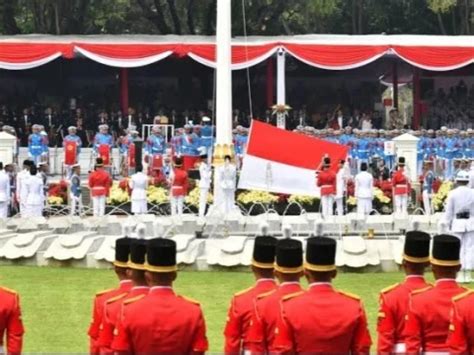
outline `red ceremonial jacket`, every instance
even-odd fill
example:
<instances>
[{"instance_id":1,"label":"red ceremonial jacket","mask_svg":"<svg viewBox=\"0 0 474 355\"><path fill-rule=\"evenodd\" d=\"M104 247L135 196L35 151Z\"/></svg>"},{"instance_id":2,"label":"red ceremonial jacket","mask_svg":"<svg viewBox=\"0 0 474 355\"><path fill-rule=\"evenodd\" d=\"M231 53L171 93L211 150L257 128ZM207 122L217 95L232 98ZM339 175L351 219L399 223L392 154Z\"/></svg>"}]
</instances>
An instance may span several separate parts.
<instances>
[{"instance_id":1,"label":"red ceremonial jacket","mask_svg":"<svg viewBox=\"0 0 474 355\"><path fill-rule=\"evenodd\" d=\"M466 289L458 285L455 280L449 279L437 280L436 285L432 288L425 290L414 291L411 295L411 300L405 326L404 333L406 341L407 353L417 354L423 352L448 352L447 340L450 322L450 314L452 307L452 298L466 291Z\"/></svg>"},{"instance_id":2,"label":"red ceremonial jacket","mask_svg":"<svg viewBox=\"0 0 474 355\"><path fill-rule=\"evenodd\" d=\"M91 190L91 197L102 196L108 196L110 188L112 184L112 180L108 172L101 168L89 174L89 186Z\"/></svg>"},{"instance_id":3,"label":"red ceremonial jacket","mask_svg":"<svg viewBox=\"0 0 474 355\"><path fill-rule=\"evenodd\" d=\"M6 332L6 349L4 349L4 354L20 354L22 350L22 344L24 329L22 322L19 298L18 294L14 291L9 289L0 287L0 346L3 346L4 336Z\"/></svg>"},{"instance_id":4,"label":"red ceremonial jacket","mask_svg":"<svg viewBox=\"0 0 474 355\"><path fill-rule=\"evenodd\" d=\"M366 313L360 299L356 296L335 290L330 284L322 283L311 284L308 291L291 294L282 299L282 321L276 331L275 346L280 352L311 353L336 353L369 354L371 344L371 340L367 325Z\"/></svg>"},{"instance_id":5,"label":"red ceremonial jacket","mask_svg":"<svg viewBox=\"0 0 474 355\"><path fill-rule=\"evenodd\" d=\"M409 194L411 190L411 186L409 181L406 176L403 168L400 168L394 173L392 178L392 182L394 189L394 195L407 195Z\"/></svg>"},{"instance_id":6,"label":"red ceremonial jacket","mask_svg":"<svg viewBox=\"0 0 474 355\"><path fill-rule=\"evenodd\" d=\"M278 325L281 321L281 312L280 303L283 297L287 295L302 291L301 285L295 282L293 283L283 283L276 289L260 295L258 295L254 301L254 311L251 324L247 338L248 347L252 353L264 354L265 353L272 353L277 350L274 345L275 331Z\"/></svg>"},{"instance_id":7,"label":"red ceremonial jacket","mask_svg":"<svg viewBox=\"0 0 474 355\"><path fill-rule=\"evenodd\" d=\"M172 180L171 193L173 197L185 196L187 192L188 188L188 175L186 171L182 169L178 168L174 168L174 176Z\"/></svg>"},{"instance_id":8,"label":"red ceremonial jacket","mask_svg":"<svg viewBox=\"0 0 474 355\"><path fill-rule=\"evenodd\" d=\"M402 283L396 284L381 291L379 303L378 322L377 326L378 336L378 342L377 351L380 353L404 352L405 340L403 333L405 322L405 317L408 311L408 306L410 294L416 290L431 287L422 276L407 276L406 280Z\"/></svg>"},{"instance_id":9,"label":"red ceremonial jacket","mask_svg":"<svg viewBox=\"0 0 474 355\"><path fill-rule=\"evenodd\" d=\"M317 182L317 186L320 187L321 192L321 196L325 196L335 194L336 190L336 175L333 171L329 170L321 170L318 175Z\"/></svg>"},{"instance_id":10,"label":"red ceremonial jacket","mask_svg":"<svg viewBox=\"0 0 474 355\"><path fill-rule=\"evenodd\" d=\"M99 340L101 329L102 320L104 312L105 301L121 293L130 291L133 283L129 280L125 280L120 282L119 288L105 290L97 293L94 299L93 307L92 320L88 332L90 339L90 354L99 354L100 352Z\"/></svg>"},{"instance_id":11,"label":"red ceremonial jacket","mask_svg":"<svg viewBox=\"0 0 474 355\"><path fill-rule=\"evenodd\" d=\"M228 312L227 321L224 332L225 338L225 345L224 352L227 354L240 354L247 349L247 345L246 341L252 317L254 306L254 300L259 295L270 291L276 289L277 285L273 279L261 279L252 287L237 293L233 296Z\"/></svg>"},{"instance_id":12,"label":"red ceremonial jacket","mask_svg":"<svg viewBox=\"0 0 474 355\"><path fill-rule=\"evenodd\" d=\"M119 329L115 330L116 339L113 346L115 351L139 354L154 354L158 353L169 354L203 354L208 348L205 323L202 311L198 302L176 295L170 287L151 287L148 295L137 296L124 302L122 320Z\"/></svg>"},{"instance_id":13,"label":"red ceremonial jacket","mask_svg":"<svg viewBox=\"0 0 474 355\"><path fill-rule=\"evenodd\" d=\"M450 352L454 354L465 354L474 353L474 289L453 298L453 306L451 322L449 330L448 343Z\"/></svg>"}]
</instances>

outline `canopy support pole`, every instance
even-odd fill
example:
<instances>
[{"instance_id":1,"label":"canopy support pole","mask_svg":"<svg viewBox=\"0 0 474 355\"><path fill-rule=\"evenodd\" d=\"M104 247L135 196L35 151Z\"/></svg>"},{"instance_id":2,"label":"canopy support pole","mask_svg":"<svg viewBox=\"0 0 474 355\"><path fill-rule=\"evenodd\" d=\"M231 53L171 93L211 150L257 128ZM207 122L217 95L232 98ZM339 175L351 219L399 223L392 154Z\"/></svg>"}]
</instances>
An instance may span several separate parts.
<instances>
[{"instance_id":1,"label":"canopy support pole","mask_svg":"<svg viewBox=\"0 0 474 355\"><path fill-rule=\"evenodd\" d=\"M123 115L127 115L129 104L129 83L128 68L120 68L119 76L120 86L120 107Z\"/></svg>"},{"instance_id":2,"label":"canopy support pole","mask_svg":"<svg viewBox=\"0 0 474 355\"><path fill-rule=\"evenodd\" d=\"M286 78L285 65L286 53L283 49L279 49L277 55L277 105L282 106L286 105ZM277 127L282 129L286 129L286 120L287 112L282 110L278 110L277 115Z\"/></svg>"}]
</instances>

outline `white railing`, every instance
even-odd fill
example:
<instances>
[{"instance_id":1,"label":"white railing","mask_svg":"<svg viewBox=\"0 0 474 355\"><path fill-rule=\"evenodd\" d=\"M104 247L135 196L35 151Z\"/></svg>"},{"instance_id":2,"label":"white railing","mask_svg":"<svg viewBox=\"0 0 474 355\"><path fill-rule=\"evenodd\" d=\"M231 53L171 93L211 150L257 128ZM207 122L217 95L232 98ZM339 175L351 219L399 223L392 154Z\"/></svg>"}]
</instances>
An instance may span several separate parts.
<instances>
[{"instance_id":1,"label":"white railing","mask_svg":"<svg viewBox=\"0 0 474 355\"><path fill-rule=\"evenodd\" d=\"M175 127L173 124L156 124L158 125L150 124L145 124L143 125L142 126L142 138L145 142L146 140L150 134L153 127L153 126L157 126L160 127L162 134L164 137L167 144L174 135Z\"/></svg>"}]
</instances>

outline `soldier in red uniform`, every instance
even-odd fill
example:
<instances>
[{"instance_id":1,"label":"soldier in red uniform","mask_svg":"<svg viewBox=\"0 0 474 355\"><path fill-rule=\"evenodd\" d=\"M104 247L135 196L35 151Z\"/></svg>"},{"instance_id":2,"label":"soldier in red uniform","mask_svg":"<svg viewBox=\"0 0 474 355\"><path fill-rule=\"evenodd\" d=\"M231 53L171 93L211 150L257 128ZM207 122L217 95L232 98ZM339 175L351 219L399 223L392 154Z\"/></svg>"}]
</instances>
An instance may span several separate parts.
<instances>
[{"instance_id":1,"label":"soldier in red uniform","mask_svg":"<svg viewBox=\"0 0 474 355\"><path fill-rule=\"evenodd\" d=\"M114 330L120 328L119 324L123 302L143 294L148 294L149 288L147 285L145 277L145 257L147 241L143 239L133 239L130 244L130 259L128 262L128 266L130 271L130 275L133 287L129 291L125 291L116 296L110 298L106 300L104 308L104 314L102 319L102 323L99 341L99 345L101 349L101 354L109 354L113 353L112 346Z\"/></svg>"},{"instance_id":2,"label":"soldier in red uniform","mask_svg":"<svg viewBox=\"0 0 474 355\"><path fill-rule=\"evenodd\" d=\"M418 231L409 231L406 235L402 266L407 276L404 282L393 285L382 290L380 295L377 330L378 332L378 344L377 351L381 354L402 353L406 352L405 340L403 334L403 329L405 322L405 317L408 310L408 304L410 295L412 291L431 287L424 279L424 272L430 261L430 235L424 232Z\"/></svg>"},{"instance_id":3,"label":"soldier in red uniform","mask_svg":"<svg viewBox=\"0 0 474 355\"><path fill-rule=\"evenodd\" d=\"M114 351L141 354L203 354L208 348L205 323L202 311L198 302L175 294L172 285L177 276L176 251L176 241L160 238L148 241L146 253L145 273L147 281L150 286L149 295L139 295L124 302L122 319L120 329L115 330L116 338L114 344Z\"/></svg>"},{"instance_id":4,"label":"soldier in red uniform","mask_svg":"<svg viewBox=\"0 0 474 355\"><path fill-rule=\"evenodd\" d=\"M181 217L183 213L184 197L186 196L188 189L188 175L187 171L183 169L183 163L182 158L177 157L175 161L174 168L173 172L170 177L171 192L171 196L170 200L171 204L171 215L173 216L177 215Z\"/></svg>"},{"instance_id":5,"label":"soldier in red uniform","mask_svg":"<svg viewBox=\"0 0 474 355\"><path fill-rule=\"evenodd\" d=\"M24 329L21 317L21 312L19 300L19 295L14 291L0 286L0 354L21 354L22 348ZM4 349L4 342L5 332L6 334L6 349Z\"/></svg>"},{"instance_id":6,"label":"soldier in red uniform","mask_svg":"<svg viewBox=\"0 0 474 355\"><path fill-rule=\"evenodd\" d=\"M452 354L473 354L474 352L474 290L470 290L453 298L453 309L451 313L451 324L449 330L450 330L448 340L449 349Z\"/></svg>"},{"instance_id":7,"label":"soldier in red uniform","mask_svg":"<svg viewBox=\"0 0 474 355\"><path fill-rule=\"evenodd\" d=\"M130 251L130 243L131 239L127 238L120 238L116 240L115 249L115 253L114 270L120 282L119 287L102 291L96 294L93 305L92 321L89 328L88 334L90 338L90 354L99 354L100 352L99 340L102 329L102 321L103 319L105 302L109 299L114 297L120 294L128 292L132 286L132 282L128 277L127 270L128 272L128 263Z\"/></svg>"},{"instance_id":8,"label":"soldier in red uniform","mask_svg":"<svg viewBox=\"0 0 474 355\"><path fill-rule=\"evenodd\" d=\"M108 196L110 188L112 184L112 180L109 173L105 170L102 158L97 158L96 161L95 170L89 176L89 186L91 190L91 193L93 205L93 216L104 216L105 212L106 197Z\"/></svg>"},{"instance_id":9,"label":"soldier in red uniform","mask_svg":"<svg viewBox=\"0 0 474 355\"><path fill-rule=\"evenodd\" d=\"M325 157L323 160L322 170L319 171L317 177L317 186L320 187L321 200L322 210L322 217L333 216L333 211L334 197L336 190L336 173L330 169L331 162L329 157Z\"/></svg>"},{"instance_id":10,"label":"soldier in red uniform","mask_svg":"<svg viewBox=\"0 0 474 355\"><path fill-rule=\"evenodd\" d=\"M242 291L238 292L233 296L228 312L227 321L224 332L225 338L225 345L224 352L227 354L239 354L248 349L248 345L246 341L251 321L255 298L259 295L275 289L277 287L273 275L274 269L276 238L270 236L266 236L266 231L262 230L262 236L258 236L255 241L251 268L256 280L255 285Z\"/></svg>"},{"instance_id":11,"label":"soldier in red uniform","mask_svg":"<svg viewBox=\"0 0 474 355\"><path fill-rule=\"evenodd\" d=\"M367 325L366 314L360 298L354 295L335 290L331 284L332 279L336 277L337 272L335 263L336 249L336 242L333 238L319 237L312 237L307 239L306 252L305 274L309 283L309 290L305 292L299 292L285 296L281 302L282 312L281 322L276 330L275 346L279 352L304 353L350 353L369 354L371 340Z\"/></svg>"},{"instance_id":12,"label":"soldier in red uniform","mask_svg":"<svg viewBox=\"0 0 474 355\"><path fill-rule=\"evenodd\" d=\"M303 274L303 251L301 241L290 239L284 239L277 242L276 253L275 275L281 284L277 289L258 295L254 301L255 305L251 325L248 333L247 342L252 353L272 353L277 351L274 344L275 338L275 332L281 317L280 305L281 299L287 295L302 291L299 281Z\"/></svg>"},{"instance_id":13,"label":"soldier in red uniform","mask_svg":"<svg viewBox=\"0 0 474 355\"><path fill-rule=\"evenodd\" d=\"M458 285L455 280L457 272L460 270L460 242L458 238L450 235L438 235L433 238L432 260L431 258L432 269L436 282L435 286L412 292L404 331L406 347L406 352L413 354L432 352L448 352L449 348L447 344L447 340L449 329L452 298L466 291L466 289Z\"/></svg>"},{"instance_id":14,"label":"soldier in red uniform","mask_svg":"<svg viewBox=\"0 0 474 355\"><path fill-rule=\"evenodd\" d=\"M392 181L394 191L393 192L394 199L395 213L400 214L407 214L408 197L411 191L411 187L410 182L405 172L405 157L400 157L398 161L398 167L397 171L393 174Z\"/></svg>"}]
</instances>

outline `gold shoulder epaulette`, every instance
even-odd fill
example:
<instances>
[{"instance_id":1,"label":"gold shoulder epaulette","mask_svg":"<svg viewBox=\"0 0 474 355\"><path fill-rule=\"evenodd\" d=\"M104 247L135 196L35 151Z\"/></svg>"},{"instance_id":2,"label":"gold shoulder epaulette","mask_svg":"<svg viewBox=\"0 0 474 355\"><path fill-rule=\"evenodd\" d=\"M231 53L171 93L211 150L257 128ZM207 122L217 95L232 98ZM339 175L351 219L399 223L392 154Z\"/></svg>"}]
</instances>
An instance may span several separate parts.
<instances>
[{"instance_id":1,"label":"gold shoulder epaulette","mask_svg":"<svg viewBox=\"0 0 474 355\"><path fill-rule=\"evenodd\" d=\"M419 294L427 291L433 288L432 287L431 285L418 289L414 290L410 293L413 295Z\"/></svg>"},{"instance_id":2,"label":"gold shoulder epaulette","mask_svg":"<svg viewBox=\"0 0 474 355\"><path fill-rule=\"evenodd\" d=\"M249 288L242 290L234 294L234 296L239 296L251 290L253 287L249 287Z\"/></svg>"},{"instance_id":3,"label":"gold shoulder epaulette","mask_svg":"<svg viewBox=\"0 0 474 355\"><path fill-rule=\"evenodd\" d=\"M124 293L120 294L116 296L106 300L106 303L109 304L114 302L123 298L127 295L127 293Z\"/></svg>"},{"instance_id":4,"label":"gold shoulder epaulette","mask_svg":"<svg viewBox=\"0 0 474 355\"><path fill-rule=\"evenodd\" d=\"M394 289L398 286L399 286L399 283L395 283L395 284L389 286L381 290L382 295L383 294L388 293L388 292L393 290Z\"/></svg>"},{"instance_id":5,"label":"gold shoulder epaulette","mask_svg":"<svg viewBox=\"0 0 474 355\"><path fill-rule=\"evenodd\" d=\"M123 304L126 305L130 304L139 300L145 297L147 295L143 294L140 294L142 295L139 295L135 297L129 298L131 299L124 300Z\"/></svg>"},{"instance_id":6,"label":"gold shoulder epaulette","mask_svg":"<svg viewBox=\"0 0 474 355\"><path fill-rule=\"evenodd\" d=\"M460 294L452 298L452 301L455 302L460 300L468 296L469 295L474 294L474 290L470 289L472 290L467 290L467 291Z\"/></svg>"},{"instance_id":7,"label":"gold shoulder epaulette","mask_svg":"<svg viewBox=\"0 0 474 355\"><path fill-rule=\"evenodd\" d=\"M0 287L0 289L9 293L16 295L17 293L16 291L5 287Z\"/></svg>"},{"instance_id":8,"label":"gold shoulder epaulette","mask_svg":"<svg viewBox=\"0 0 474 355\"><path fill-rule=\"evenodd\" d=\"M343 291L338 290L339 293L343 295L356 300L360 300L360 297L358 295L351 293Z\"/></svg>"},{"instance_id":9,"label":"gold shoulder epaulette","mask_svg":"<svg viewBox=\"0 0 474 355\"><path fill-rule=\"evenodd\" d=\"M259 299L261 299L274 293L275 291L276 290L272 290L268 291L258 295L257 296L256 298Z\"/></svg>"},{"instance_id":10,"label":"gold shoulder epaulette","mask_svg":"<svg viewBox=\"0 0 474 355\"><path fill-rule=\"evenodd\" d=\"M197 305L200 305L200 302L191 298L184 296L180 295L180 297L189 302Z\"/></svg>"},{"instance_id":11,"label":"gold shoulder epaulette","mask_svg":"<svg viewBox=\"0 0 474 355\"><path fill-rule=\"evenodd\" d=\"M115 289L111 288L109 289L105 289L107 290L100 291L96 293L96 296L100 296L105 294L114 290Z\"/></svg>"},{"instance_id":12,"label":"gold shoulder epaulette","mask_svg":"<svg viewBox=\"0 0 474 355\"><path fill-rule=\"evenodd\" d=\"M297 291L299 292L292 293L287 295L282 298L283 301L286 301L294 298L304 294L306 292L302 291Z\"/></svg>"}]
</instances>

